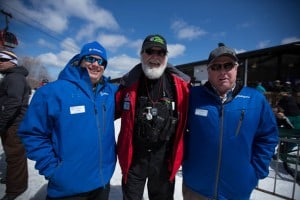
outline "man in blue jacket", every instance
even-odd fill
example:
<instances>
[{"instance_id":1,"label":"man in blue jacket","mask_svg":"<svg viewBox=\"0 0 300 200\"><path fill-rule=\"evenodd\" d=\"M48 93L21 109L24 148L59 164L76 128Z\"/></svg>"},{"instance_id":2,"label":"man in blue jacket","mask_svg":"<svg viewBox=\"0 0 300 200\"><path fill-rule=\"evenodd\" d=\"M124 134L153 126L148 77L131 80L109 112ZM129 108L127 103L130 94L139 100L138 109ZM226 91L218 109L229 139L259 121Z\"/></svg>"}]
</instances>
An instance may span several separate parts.
<instances>
[{"instance_id":1,"label":"man in blue jacket","mask_svg":"<svg viewBox=\"0 0 300 200\"><path fill-rule=\"evenodd\" d=\"M278 131L275 118L271 108L265 97L259 92L253 88L244 87L236 82L238 63L238 59L234 50L221 43L220 46L211 52L209 56L207 69L208 73L208 82L203 86L199 86L191 88L190 94L188 120L188 129L185 139L185 152L183 164L183 195L185 200L217 199L219 200L223 199L240 200L249 199L252 191L256 186L259 179L263 179L268 175L270 162L276 146L278 142Z\"/></svg>"},{"instance_id":2,"label":"man in blue jacket","mask_svg":"<svg viewBox=\"0 0 300 200\"><path fill-rule=\"evenodd\" d=\"M107 200L109 195L110 183L109 183L114 171L116 162L116 155L114 129L114 123L115 93L118 87L109 83L109 81L103 74L107 64L106 50L98 42L86 43L82 48L81 52L73 57L59 75L58 80L47 84L37 90L32 100L18 132L26 148L28 157L36 162L36 169L48 180L47 199L72 199Z\"/></svg>"}]
</instances>

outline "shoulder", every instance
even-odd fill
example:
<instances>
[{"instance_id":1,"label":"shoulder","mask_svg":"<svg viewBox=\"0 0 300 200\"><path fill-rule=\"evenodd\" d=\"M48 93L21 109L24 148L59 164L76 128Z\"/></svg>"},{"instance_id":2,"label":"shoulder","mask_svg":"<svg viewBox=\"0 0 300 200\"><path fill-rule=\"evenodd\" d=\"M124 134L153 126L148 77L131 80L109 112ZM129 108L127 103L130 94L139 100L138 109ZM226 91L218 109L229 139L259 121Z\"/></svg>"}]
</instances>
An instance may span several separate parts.
<instances>
[{"instance_id":1,"label":"shoulder","mask_svg":"<svg viewBox=\"0 0 300 200\"><path fill-rule=\"evenodd\" d=\"M255 88L249 87L243 87L240 92L240 93L247 94L253 96L264 97L264 95Z\"/></svg>"},{"instance_id":2,"label":"shoulder","mask_svg":"<svg viewBox=\"0 0 300 200\"><path fill-rule=\"evenodd\" d=\"M213 94L209 89L203 86L191 86L189 89L189 93L191 98L194 98L196 95L197 97L201 96L201 99L206 98L209 96L212 96L209 94Z\"/></svg>"},{"instance_id":3,"label":"shoulder","mask_svg":"<svg viewBox=\"0 0 300 200\"><path fill-rule=\"evenodd\" d=\"M135 65L131 70L122 77L120 81L120 85L125 86L123 87L128 87L137 82L138 82L138 81L142 74L142 67L140 62L139 64Z\"/></svg>"},{"instance_id":4,"label":"shoulder","mask_svg":"<svg viewBox=\"0 0 300 200\"><path fill-rule=\"evenodd\" d=\"M24 84L25 81L26 83L26 77L22 74L13 72L11 73L7 73L7 74L3 79L3 81L8 83L9 84Z\"/></svg>"},{"instance_id":5,"label":"shoulder","mask_svg":"<svg viewBox=\"0 0 300 200\"><path fill-rule=\"evenodd\" d=\"M189 83L191 79L190 78L188 75L179 70L175 67L169 64L168 65L166 69L166 72L171 74L175 79L179 79L185 82Z\"/></svg>"},{"instance_id":6,"label":"shoulder","mask_svg":"<svg viewBox=\"0 0 300 200\"><path fill-rule=\"evenodd\" d=\"M119 85L118 84L110 83L106 83L106 87L110 89L108 90L110 90L114 93L116 93L119 87Z\"/></svg>"},{"instance_id":7,"label":"shoulder","mask_svg":"<svg viewBox=\"0 0 300 200\"><path fill-rule=\"evenodd\" d=\"M193 92L203 91L204 90L204 86L197 85L199 86L192 86L190 87L190 91Z\"/></svg>"},{"instance_id":8,"label":"shoulder","mask_svg":"<svg viewBox=\"0 0 300 200\"><path fill-rule=\"evenodd\" d=\"M254 88L248 87L243 87L240 92L235 96L238 98L243 99L247 99L252 100L255 104L260 105L262 105L269 104L269 103L265 95Z\"/></svg>"}]
</instances>

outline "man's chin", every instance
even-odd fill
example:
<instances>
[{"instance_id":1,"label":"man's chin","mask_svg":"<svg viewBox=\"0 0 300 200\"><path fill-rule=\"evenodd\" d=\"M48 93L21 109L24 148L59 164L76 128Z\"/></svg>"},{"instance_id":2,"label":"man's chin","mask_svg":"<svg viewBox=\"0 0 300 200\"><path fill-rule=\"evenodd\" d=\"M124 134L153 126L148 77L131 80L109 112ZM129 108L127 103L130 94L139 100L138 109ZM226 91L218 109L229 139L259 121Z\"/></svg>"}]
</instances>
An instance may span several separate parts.
<instances>
[{"instance_id":1,"label":"man's chin","mask_svg":"<svg viewBox=\"0 0 300 200\"><path fill-rule=\"evenodd\" d=\"M147 78L152 79L157 79L161 77L166 67L165 65L165 67L163 66L151 67L153 66L145 65L147 66L143 66L143 70Z\"/></svg>"},{"instance_id":2,"label":"man's chin","mask_svg":"<svg viewBox=\"0 0 300 200\"><path fill-rule=\"evenodd\" d=\"M156 69L162 66L157 64L156 64L152 64L150 65L146 65L151 69Z\"/></svg>"},{"instance_id":3,"label":"man's chin","mask_svg":"<svg viewBox=\"0 0 300 200\"><path fill-rule=\"evenodd\" d=\"M154 70L150 70L152 71L149 71L145 73L146 77L148 77L150 79L156 79L160 78L163 73L163 71Z\"/></svg>"}]
</instances>

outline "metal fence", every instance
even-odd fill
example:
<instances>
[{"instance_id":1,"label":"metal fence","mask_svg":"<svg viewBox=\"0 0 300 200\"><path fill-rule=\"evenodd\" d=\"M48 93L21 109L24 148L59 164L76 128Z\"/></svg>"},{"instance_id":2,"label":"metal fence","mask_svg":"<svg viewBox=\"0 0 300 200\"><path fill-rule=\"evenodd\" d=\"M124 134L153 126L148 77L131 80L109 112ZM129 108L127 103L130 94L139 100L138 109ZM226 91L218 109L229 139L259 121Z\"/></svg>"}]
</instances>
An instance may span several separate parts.
<instances>
[{"instance_id":1,"label":"metal fence","mask_svg":"<svg viewBox=\"0 0 300 200\"><path fill-rule=\"evenodd\" d=\"M299 130L291 129L286 130L280 130L280 140L276 151L276 155L274 155L274 164L275 162L274 171L275 171L273 184L272 187L264 188L262 186L258 185L256 189L257 190L279 197L283 199L296 199L296 190L297 184L300 184L300 171L299 173L300 167L300 135ZM279 180L281 175L280 174L279 165L283 165L286 170L293 177L292 180L289 180L289 187L292 187L290 194L280 194L278 190L278 186ZM300 198L298 195L297 199Z\"/></svg>"}]
</instances>

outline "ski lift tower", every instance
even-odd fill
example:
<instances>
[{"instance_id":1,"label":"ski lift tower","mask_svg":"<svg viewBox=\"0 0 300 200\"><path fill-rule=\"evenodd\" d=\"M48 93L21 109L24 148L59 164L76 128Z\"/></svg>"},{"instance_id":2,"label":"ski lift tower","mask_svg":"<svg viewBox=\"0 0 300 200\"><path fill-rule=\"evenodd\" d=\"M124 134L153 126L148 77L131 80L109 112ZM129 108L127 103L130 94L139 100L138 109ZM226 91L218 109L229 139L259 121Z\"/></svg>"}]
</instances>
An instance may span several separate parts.
<instances>
[{"instance_id":1,"label":"ski lift tower","mask_svg":"<svg viewBox=\"0 0 300 200\"><path fill-rule=\"evenodd\" d=\"M6 12L3 10L1 10L1 12L5 17L6 24L5 28L0 31L0 48L4 49L4 48L8 47L9 48L14 48L18 45L18 41L16 36L12 33L8 31L8 26L9 22L8 18L12 18L12 15L10 13Z\"/></svg>"}]
</instances>

